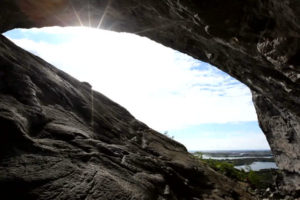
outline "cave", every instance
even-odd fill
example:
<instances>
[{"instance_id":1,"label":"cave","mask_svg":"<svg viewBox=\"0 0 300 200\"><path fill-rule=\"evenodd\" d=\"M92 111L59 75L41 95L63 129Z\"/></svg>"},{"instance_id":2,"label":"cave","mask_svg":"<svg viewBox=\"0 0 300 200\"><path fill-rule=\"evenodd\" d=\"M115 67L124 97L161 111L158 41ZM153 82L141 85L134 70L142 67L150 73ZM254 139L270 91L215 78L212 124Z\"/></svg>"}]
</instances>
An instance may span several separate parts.
<instances>
[{"instance_id":1,"label":"cave","mask_svg":"<svg viewBox=\"0 0 300 200\"><path fill-rule=\"evenodd\" d=\"M242 186L227 179L194 160L182 145L158 133L132 116L128 111L101 94L92 90L90 84L80 82L41 59L17 47L1 35L0 74L0 123L1 127L0 178L1 194L11 195L12 199L196 199L255 199ZM284 174L281 189L299 196L300 184L300 176L299 119L300 115L299 96L299 26L300 4L297 0L278 1L274 0L230 0L226 1L218 0L175 0L160 1L148 0L141 2L134 0L85 0L40 0L5 0L0 3L1 29L2 33L15 28L24 28L54 26L86 26L141 35L215 66L250 87L260 126L269 143L277 164ZM91 106L97 110L91 115Z\"/></svg>"}]
</instances>

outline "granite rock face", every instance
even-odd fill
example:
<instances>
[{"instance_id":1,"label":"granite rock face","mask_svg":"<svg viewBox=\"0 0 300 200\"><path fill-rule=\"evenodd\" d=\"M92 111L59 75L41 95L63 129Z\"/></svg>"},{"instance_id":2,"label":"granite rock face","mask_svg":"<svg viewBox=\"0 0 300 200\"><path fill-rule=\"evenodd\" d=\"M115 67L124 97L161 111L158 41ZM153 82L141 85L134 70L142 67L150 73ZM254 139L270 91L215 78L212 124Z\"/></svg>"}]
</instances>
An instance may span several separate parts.
<instances>
[{"instance_id":1,"label":"granite rock face","mask_svg":"<svg viewBox=\"0 0 300 200\"><path fill-rule=\"evenodd\" d=\"M83 25L112 30L129 32L148 37L158 42L190 55L196 58L214 65L249 86L253 93L253 98L262 130L263 130L269 142L278 164L285 174L283 188L290 191L299 192L300 160L300 128L299 124L300 110L299 68L300 60L300 2L296 0L202 0L167 0L163 1L147 0L140 1L136 0L54 0L3 0L0 4L0 31L2 32L19 27L25 28L58 25L62 26L73 25ZM16 76L16 81L25 81L30 89L23 90L21 94L16 92L22 102L38 104L41 99L34 97L39 94L39 90L35 90L37 84L30 80L30 75L26 78ZM28 123L22 115L11 116L14 111L5 111L6 115L16 119L14 125L4 120L3 126L8 128L17 127L24 131L18 135L24 136L24 132L30 125L25 125L20 122ZM72 102L75 92L61 96L66 105L71 102L78 110L84 103L80 101ZM40 128L41 121L46 120L49 114L42 116L42 112L36 111L37 117L36 122ZM84 110L76 111L82 114L88 112ZM43 101L47 102L51 100L44 97ZM110 121L110 116L106 116L106 120ZM14 107L17 107L17 102L13 102ZM85 115L85 120L92 116ZM16 60L14 56L9 60ZM26 137L29 144L31 140Z\"/></svg>"}]
</instances>

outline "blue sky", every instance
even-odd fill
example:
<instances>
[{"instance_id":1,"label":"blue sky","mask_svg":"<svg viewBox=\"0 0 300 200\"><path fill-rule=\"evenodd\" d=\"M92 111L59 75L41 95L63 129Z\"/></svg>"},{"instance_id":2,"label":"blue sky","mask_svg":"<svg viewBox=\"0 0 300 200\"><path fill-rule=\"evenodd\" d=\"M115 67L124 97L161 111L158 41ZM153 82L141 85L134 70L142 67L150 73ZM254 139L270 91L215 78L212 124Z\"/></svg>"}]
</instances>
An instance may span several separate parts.
<instances>
[{"instance_id":1,"label":"blue sky","mask_svg":"<svg viewBox=\"0 0 300 200\"><path fill-rule=\"evenodd\" d=\"M142 37L125 33L119 33L85 28L73 27L65 28L52 27L39 29L15 29L4 34L18 45L37 55L80 80L89 82L94 88L125 107L137 118L160 132L166 132L176 140L184 144L190 150L214 150L247 149L269 149L266 139L258 126L257 120L249 89L239 82L211 65L196 60L191 57Z\"/></svg>"}]
</instances>

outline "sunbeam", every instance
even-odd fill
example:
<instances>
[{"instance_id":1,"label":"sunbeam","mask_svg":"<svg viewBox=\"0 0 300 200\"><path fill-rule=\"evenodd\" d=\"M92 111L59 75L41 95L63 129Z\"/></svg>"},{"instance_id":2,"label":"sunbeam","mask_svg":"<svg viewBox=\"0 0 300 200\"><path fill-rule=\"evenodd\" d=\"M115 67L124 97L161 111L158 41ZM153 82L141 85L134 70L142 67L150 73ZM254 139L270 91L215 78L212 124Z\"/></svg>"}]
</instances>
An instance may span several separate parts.
<instances>
[{"instance_id":1,"label":"sunbeam","mask_svg":"<svg viewBox=\"0 0 300 200\"><path fill-rule=\"evenodd\" d=\"M101 17L97 26L97 29L100 29L106 14L111 3L111 0L108 0L107 4Z\"/></svg>"},{"instance_id":2,"label":"sunbeam","mask_svg":"<svg viewBox=\"0 0 300 200\"><path fill-rule=\"evenodd\" d=\"M53 17L63 25L66 26L66 23L57 16L56 15Z\"/></svg>"},{"instance_id":3,"label":"sunbeam","mask_svg":"<svg viewBox=\"0 0 300 200\"><path fill-rule=\"evenodd\" d=\"M72 3L72 1L70 1L71 6L73 10L74 14L76 17L81 27L82 25L83 27L83 24L80 18L80 17L77 12Z\"/></svg>"},{"instance_id":4,"label":"sunbeam","mask_svg":"<svg viewBox=\"0 0 300 200\"><path fill-rule=\"evenodd\" d=\"M90 0L88 0L88 19L89 27L91 27L91 22L90 9Z\"/></svg>"}]
</instances>

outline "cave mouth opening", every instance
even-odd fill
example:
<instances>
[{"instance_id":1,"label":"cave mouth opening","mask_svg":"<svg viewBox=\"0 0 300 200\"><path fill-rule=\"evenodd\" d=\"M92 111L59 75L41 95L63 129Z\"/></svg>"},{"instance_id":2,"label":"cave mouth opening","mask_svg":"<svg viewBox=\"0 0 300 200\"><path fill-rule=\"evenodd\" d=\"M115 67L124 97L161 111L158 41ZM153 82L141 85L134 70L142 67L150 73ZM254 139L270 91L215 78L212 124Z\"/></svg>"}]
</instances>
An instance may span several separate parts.
<instances>
[{"instance_id":1,"label":"cave mouth opening","mask_svg":"<svg viewBox=\"0 0 300 200\"><path fill-rule=\"evenodd\" d=\"M244 85L223 72L207 63L196 60L191 57L157 43L149 39L132 34L107 31L97 29L78 27L46 27L48 28L18 29L9 31L3 34L19 46L42 58L62 70L70 74L81 81L89 82L95 90L99 91L126 108L138 119L144 122L151 127L167 135L184 144L189 151L202 150L247 150L270 149L264 135L258 126L257 120L249 89Z\"/></svg>"}]
</instances>

